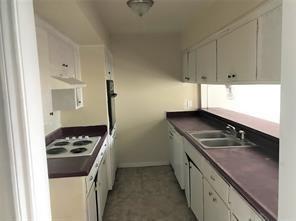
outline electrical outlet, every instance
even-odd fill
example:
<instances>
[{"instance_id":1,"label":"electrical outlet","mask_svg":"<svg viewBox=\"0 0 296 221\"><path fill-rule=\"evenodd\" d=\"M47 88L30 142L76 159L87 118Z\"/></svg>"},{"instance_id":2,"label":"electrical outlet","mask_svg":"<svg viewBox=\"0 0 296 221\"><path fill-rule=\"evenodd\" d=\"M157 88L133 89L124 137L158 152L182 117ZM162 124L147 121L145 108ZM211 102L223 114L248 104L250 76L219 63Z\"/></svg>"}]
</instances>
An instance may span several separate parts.
<instances>
[{"instance_id":1,"label":"electrical outlet","mask_svg":"<svg viewBox=\"0 0 296 221\"><path fill-rule=\"evenodd\" d=\"M193 104L192 105L192 100L186 99L185 98L184 105L184 109L186 110L191 109Z\"/></svg>"}]
</instances>

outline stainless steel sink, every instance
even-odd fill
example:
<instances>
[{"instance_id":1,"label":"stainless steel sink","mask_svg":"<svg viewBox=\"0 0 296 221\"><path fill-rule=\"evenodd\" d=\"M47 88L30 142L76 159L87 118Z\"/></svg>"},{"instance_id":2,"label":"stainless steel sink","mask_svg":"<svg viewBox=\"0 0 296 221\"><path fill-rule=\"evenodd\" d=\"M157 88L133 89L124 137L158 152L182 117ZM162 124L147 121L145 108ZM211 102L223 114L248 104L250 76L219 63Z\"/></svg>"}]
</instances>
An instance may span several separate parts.
<instances>
[{"instance_id":1,"label":"stainless steel sink","mask_svg":"<svg viewBox=\"0 0 296 221\"><path fill-rule=\"evenodd\" d=\"M195 138L198 139L202 139L219 138L226 138L227 136L225 132L226 131L218 130L214 130L212 131L204 131L192 133L190 135Z\"/></svg>"},{"instance_id":2,"label":"stainless steel sink","mask_svg":"<svg viewBox=\"0 0 296 221\"><path fill-rule=\"evenodd\" d=\"M189 132L190 136L196 140L203 148L208 149L214 149L230 148L234 148L251 147L256 145L247 140L241 140L234 136L223 131L214 130L212 131L205 131L193 132Z\"/></svg>"},{"instance_id":3,"label":"stainless steel sink","mask_svg":"<svg viewBox=\"0 0 296 221\"><path fill-rule=\"evenodd\" d=\"M228 138L224 139L215 139L201 140L200 142L204 148L230 148L241 147L245 147L254 146L253 144L247 141L241 141L238 139L231 138Z\"/></svg>"}]
</instances>

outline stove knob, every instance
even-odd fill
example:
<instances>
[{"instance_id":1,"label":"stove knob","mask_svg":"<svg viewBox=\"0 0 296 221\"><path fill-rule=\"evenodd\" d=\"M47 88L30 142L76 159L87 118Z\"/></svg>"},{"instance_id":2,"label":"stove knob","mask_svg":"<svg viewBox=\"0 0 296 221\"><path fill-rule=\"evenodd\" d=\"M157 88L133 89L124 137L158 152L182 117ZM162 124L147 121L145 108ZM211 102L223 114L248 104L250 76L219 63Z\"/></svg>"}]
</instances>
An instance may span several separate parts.
<instances>
[{"instance_id":1,"label":"stove knob","mask_svg":"<svg viewBox=\"0 0 296 221\"><path fill-rule=\"evenodd\" d=\"M85 136L85 139L89 139L89 136Z\"/></svg>"},{"instance_id":2,"label":"stove knob","mask_svg":"<svg viewBox=\"0 0 296 221\"><path fill-rule=\"evenodd\" d=\"M80 136L77 138L82 139L83 139L83 136Z\"/></svg>"},{"instance_id":3,"label":"stove knob","mask_svg":"<svg viewBox=\"0 0 296 221\"><path fill-rule=\"evenodd\" d=\"M64 139L69 140L70 140L70 137L67 137Z\"/></svg>"},{"instance_id":4,"label":"stove knob","mask_svg":"<svg viewBox=\"0 0 296 221\"><path fill-rule=\"evenodd\" d=\"M73 135L72 139L76 139L75 135L74 137Z\"/></svg>"}]
</instances>

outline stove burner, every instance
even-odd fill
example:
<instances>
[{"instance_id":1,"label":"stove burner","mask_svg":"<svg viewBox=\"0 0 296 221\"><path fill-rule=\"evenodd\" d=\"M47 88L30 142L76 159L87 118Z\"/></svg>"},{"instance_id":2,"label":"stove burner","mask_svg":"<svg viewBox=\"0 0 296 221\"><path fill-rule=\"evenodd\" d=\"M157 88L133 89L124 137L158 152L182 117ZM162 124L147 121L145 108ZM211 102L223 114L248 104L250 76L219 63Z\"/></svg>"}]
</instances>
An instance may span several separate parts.
<instances>
[{"instance_id":1,"label":"stove burner","mask_svg":"<svg viewBox=\"0 0 296 221\"><path fill-rule=\"evenodd\" d=\"M82 153L88 150L85 148L76 148L74 149L73 149L69 152L76 154Z\"/></svg>"},{"instance_id":2,"label":"stove burner","mask_svg":"<svg viewBox=\"0 0 296 221\"><path fill-rule=\"evenodd\" d=\"M84 146L89 144L93 142L89 140L79 140L81 141L77 141L73 143L73 146Z\"/></svg>"},{"instance_id":3,"label":"stove burner","mask_svg":"<svg viewBox=\"0 0 296 221\"><path fill-rule=\"evenodd\" d=\"M54 143L54 146L64 146L69 144L69 142L65 141L60 141L62 142L58 142Z\"/></svg>"},{"instance_id":4,"label":"stove burner","mask_svg":"<svg viewBox=\"0 0 296 221\"><path fill-rule=\"evenodd\" d=\"M53 148L48 150L47 149L47 154L49 154L54 155L64 153L68 151L64 148Z\"/></svg>"}]
</instances>

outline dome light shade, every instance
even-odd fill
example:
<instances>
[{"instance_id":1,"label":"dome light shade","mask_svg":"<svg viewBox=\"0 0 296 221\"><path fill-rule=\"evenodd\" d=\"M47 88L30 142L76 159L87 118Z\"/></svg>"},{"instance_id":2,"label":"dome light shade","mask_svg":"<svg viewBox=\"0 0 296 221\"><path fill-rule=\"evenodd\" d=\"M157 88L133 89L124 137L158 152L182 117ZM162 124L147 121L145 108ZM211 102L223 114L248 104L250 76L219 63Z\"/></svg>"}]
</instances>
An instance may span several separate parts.
<instances>
[{"instance_id":1,"label":"dome light shade","mask_svg":"<svg viewBox=\"0 0 296 221\"><path fill-rule=\"evenodd\" d=\"M152 6L153 6L154 2L153 0L128 0L127 3L128 7L129 7L136 13L141 17L146 13L147 13Z\"/></svg>"}]
</instances>

